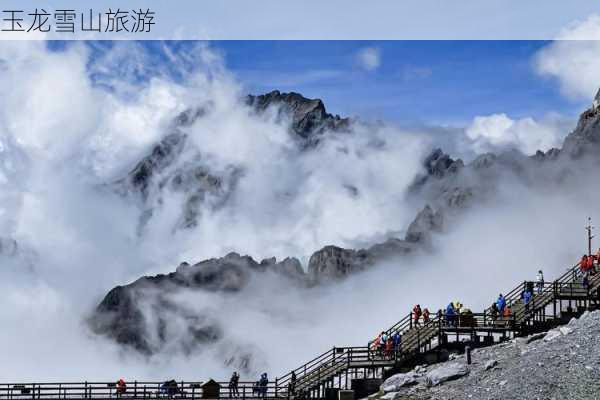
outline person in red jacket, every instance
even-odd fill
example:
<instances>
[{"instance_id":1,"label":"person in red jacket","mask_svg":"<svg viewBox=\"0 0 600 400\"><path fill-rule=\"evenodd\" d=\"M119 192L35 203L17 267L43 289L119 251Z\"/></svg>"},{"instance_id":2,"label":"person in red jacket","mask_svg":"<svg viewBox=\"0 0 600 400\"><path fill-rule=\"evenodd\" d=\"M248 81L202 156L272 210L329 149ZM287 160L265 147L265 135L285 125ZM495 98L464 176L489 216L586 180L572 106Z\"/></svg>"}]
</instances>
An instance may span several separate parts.
<instances>
[{"instance_id":1,"label":"person in red jacket","mask_svg":"<svg viewBox=\"0 0 600 400\"><path fill-rule=\"evenodd\" d=\"M387 358L391 358L394 350L394 342L391 337L389 337L385 344L385 355Z\"/></svg>"},{"instance_id":2,"label":"person in red jacket","mask_svg":"<svg viewBox=\"0 0 600 400\"><path fill-rule=\"evenodd\" d=\"M430 321L430 313L427 307L423 311L422 318L423 316L423 323L426 324Z\"/></svg>"},{"instance_id":3,"label":"person in red jacket","mask_svg":"<svg viewBox=\"0 0 600 400\"><path fill-rule=\"evenodd\" d=\"M413 317L415 327L420 325L419 321L421 317L422 313L421 306L418 304L414 306L413 311Z\"/></svg>"},{"instance_id":4,"label":"person in red jacket","mask_svg":"<svg viewBox=\"0 0 600 400\"><path fill-rule=\"evenodd\" d=\"M588 257L587 255L583 255L578 265L581 273L585 275L587 271L588 265Z\"/></svg>"},{"instance_id":5,"label":"person in red jacket","mask_svg":"<svg viewBox=\"0 0 600 400\"><path fill-rule=\"evenodd\" d=\"M126 392L126 384L123 378L120 378L117 382L116 387L117 385L117 391L116 391L118 398Z\"/></svg>"}]
</instances>

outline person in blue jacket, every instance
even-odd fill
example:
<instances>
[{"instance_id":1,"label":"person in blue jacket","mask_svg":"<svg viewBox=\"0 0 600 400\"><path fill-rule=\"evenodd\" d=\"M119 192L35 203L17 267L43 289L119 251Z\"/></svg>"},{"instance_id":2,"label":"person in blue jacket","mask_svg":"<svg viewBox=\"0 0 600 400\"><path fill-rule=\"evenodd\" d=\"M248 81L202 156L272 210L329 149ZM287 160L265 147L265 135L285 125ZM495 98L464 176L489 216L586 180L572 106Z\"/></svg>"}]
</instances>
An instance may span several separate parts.
<instances>
[{"instance_id":1,"label":"person in blue jacket","mask_svg":"<svg viewBox=\"0 0 600 400\"><path fill-rule=\"evenodd\" d=\"M532 298L532 294L529 290L525 290L523 294L523 301L527 311L528 309L529 311L529 304Z\"/></svg>"},{"instance_id":2,"label":"person in blue jacket","mask_svg":"<svg viewBox=\"0 0 600 400\"><path fill-rule=\"evenodd\" d=\"M451 301L446 308L446 310L445 315L447 324L454 326L455 326L455 320L456 312L454 308L454 306Z\"/></svg>"},{"instance_id":3,"label":"person in blue jacket","mask_svg":"<svg viewBox=\"0 0 600 400\"><path fill-rule=\"evenodd\" d=\"M398 352L401 351L401 343L402 339L401 334L397 331L396 331L393 336L392 341L393 339L394 351L394 352Z\"/></svg>"},{"instance_id":4,"label":"person in blue jacket","mask_svg":"<svg viewBox=\"0 0 600 400\"><path fill-rule=\"evenodd\" d=\"M496 302L497 307L500 314L501 315L503 315L504 310L506 306L506 301L503 295L501 294L499 294L499 296Z\"/></svg>"}]
</instances>

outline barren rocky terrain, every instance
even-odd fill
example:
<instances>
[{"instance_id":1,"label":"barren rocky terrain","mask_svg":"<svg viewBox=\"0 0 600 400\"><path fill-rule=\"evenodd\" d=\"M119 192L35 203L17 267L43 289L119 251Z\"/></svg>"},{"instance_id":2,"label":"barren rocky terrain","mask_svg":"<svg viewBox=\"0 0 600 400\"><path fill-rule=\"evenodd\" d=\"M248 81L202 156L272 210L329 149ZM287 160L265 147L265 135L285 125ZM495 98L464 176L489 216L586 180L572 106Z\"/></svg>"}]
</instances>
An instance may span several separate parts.
<instances>
[{"instance_id":1,"label":"barren rocky terrain","mask_svg":"<svg viewBox=\"0 0 600 400\"><path fill-rule=\"evenodd\" d=\"M600 398L600 350L598 346L600 333L600 311L584 313L579 319L572 319L569 324L548 332L514 340L490 347L477 349L472 352L472 364L467 365L465 355L453 357L448 362L427 366L420 366L408 373L395 375L387 379L382 386L382 391L369 399L398 400L410 399L415 400L435 399L440 400L477 399L486 400L522 399L533 400L558 400L562 399L577 400Z\"/></svg>"}]
</instances>

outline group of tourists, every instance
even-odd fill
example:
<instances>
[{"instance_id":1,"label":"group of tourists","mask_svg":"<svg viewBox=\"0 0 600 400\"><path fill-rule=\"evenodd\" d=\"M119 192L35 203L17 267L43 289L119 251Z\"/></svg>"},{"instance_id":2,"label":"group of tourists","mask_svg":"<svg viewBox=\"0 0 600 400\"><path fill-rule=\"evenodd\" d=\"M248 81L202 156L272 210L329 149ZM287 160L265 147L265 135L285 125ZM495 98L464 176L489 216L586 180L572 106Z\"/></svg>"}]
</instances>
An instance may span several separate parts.
<instances>
[{"instance_id":1,"label":"group of tourists","mask_svg":"<svg viewBox=\"0 0 600 400\"><path fill-rule=\"evenodd\" d=\"M430 312L427 307L426 309L422 310L420 305L416 304L413 308L412 312L412 316L413 320L415 326L420 326L420 320L422 319L424 325L428 323L430 320Z\"/></svg>"},{"instance_id":2,"label":"group of tourists","mask_svg":"<svg viewBox=\"0 0 600 400\"><path fill-rule=\"evenodd\" d=\"M583 255L580 261L577 265L578 266L583 278L583 286L587 289L589 286L589 277L596 274L597 270L600 266L600 248L596 255Z\"/></svg>"},{"instance_id":3,"label":"group of tourists","mask_svg":"<svg viewBox=\"0 0 600 400\"><path fill-rule=\"evenodd\" d=\"M399 331L395 331L393 334L389 335L386 332L382 331L375 340L369 343L369 347L371 352L381 357L392 358L394 354L401 350L402 337Z\"/></svg>"},{"instance_id":4,"label":"group of tourists","mask_svg":"<svg viewBox=\"0 0 600 400\"><path fill-rule=\"evenodd\" d=\"M501 292L496 301L491 305L490 310L490 315L493 321L495 321L501 318L507 320L509 320L512 315L512 308L510 304L508 304L505 298Z\"/></svg>"},{"instance_id":5,"label":"group of tourists","mask_svg":"<svg viewBox=\"0 0 600 400\"><path fill-rule=\"evenodd\" d=\"M175 380L171 379L171 380L163 382L159 387L157 395L164 395L170 398L174 397L180 393L180 388ZM123 397L127 392L127 385L124 379L120 378L114 385L116 388L116 393L117 397Z\"/></svg>"},{"instance_id":6,"label":"group of tourists","mask_svg":"<svg viewBox=\"0 0 600 400\"><path fill-rule=\"evenodd\" d=\"M267 373L261 374L260 379L254 383L253 388L253 395L263 398L267 396L269 381ZM239 380L240 376L237 372L233 372L229 382L229 398L240 398L239 389ZM292 371L288 385L288 398L296 395L296 380L297 380L295 371Z\"/></svg>"},{"instance_id":7,"label":"group of tourists","mask_svg":"<svg viewBox=\"0 0 600 400\"><path fill-rule=\"evenodd\" d=\"M463 311L463 304L458 301L451 302L445 307L444 320L445 324L451 326L457 326L459 321L459 317ZM440 313L441 315L441 310Z\"/></svg>"},{"instance_id":8,"label":"group of tourists","mask_svg":"<svg viewBox=\"0 0 600 400\"><path fill-rule=\"evenodd\" d=\"M267 395L268 386L269 382L267 372L263 373L258 381L256 381L253 387L253 394L255 394L259 397L265 398Z\"/></svg>"}]
</instances>

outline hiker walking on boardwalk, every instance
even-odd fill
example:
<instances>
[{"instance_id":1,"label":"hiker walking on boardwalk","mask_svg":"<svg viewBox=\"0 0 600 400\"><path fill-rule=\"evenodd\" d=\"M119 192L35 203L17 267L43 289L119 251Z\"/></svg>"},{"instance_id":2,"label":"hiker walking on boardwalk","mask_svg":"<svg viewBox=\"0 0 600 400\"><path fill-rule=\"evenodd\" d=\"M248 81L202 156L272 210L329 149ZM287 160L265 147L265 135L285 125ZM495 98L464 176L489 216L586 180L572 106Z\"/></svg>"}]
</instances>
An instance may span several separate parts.
<instances>
[{"instance_id":1,"label":"hiker walking on boardwalk","mask_svg":"<svg viewBox=\"0 0 600 400\"><path fill-rule=\"evenodd\" d=\"M369 343L371 351L376 355L380 355L383 354L383 350L385 349L385 342L387 338L385 332L382 331L375 339L373 342Z\"/></svg>"},{"instance_id":2,"label":"hiker walking on boardwalk","mask_svg":"<svg viewBox=\"0 0 600 400\"><path fill-rule=\"evenodd\" d=\"M385 351L387 340L388 342L388 337L386 333L383 331L382 330L380 337L380 341L379 345L380 355L383 355Z\"/></svg>"},{"instance_id":3,"label":"hiker walking on boardwalk","mask_svg":"<svg viewBox=\"0 0 600 400\"><path fill-rule=\"evenodd\" d=\"M296 380L297 378L294 370L293 372L292 370L291 375L290 382L288 386L288 398L291 396L295 396L295 392Z\"/></svg>"},{"instance_id":4,"label":"hiker walking on boardwalk","mask_svg":"<svg viewBox=\"0 0 600 400\"><path fill-rule=\"evenodd\" d=\"M430 320L430 310L429 312L428 308L424 308L422 316L424 325L428 323Z\"/></svg>"},{"instance_id":5,"label":"hiker walking on boardwalk","mask_svg":"<svg viewBox=\"0 0 600 400\"><path fill-rule=\"evenodd\" d=\"M454 302L454 310L457 315L460 315L462 308L463 305L462 305L458 300Z\"/></svg>"},{"instance_id":6,"label":"hiker walking on boardwalk","mask_svg":"<svg viewBox=\"0 0 600 400\"><path fill-rule=\"evenodd\" d=\"M523 301L526 311L529 311L529 304L532 298L532 294L529 290L525 290L522 295Z\"/></svg>"},{"instance_id":7,"label":"hiker walking on boardwalk","mask_svg":"<svg viewBox=\"0 0 600 400\"><path fill-rule=\"evenodd\" d=\"M583 275L587 275L588 270L589 266L589 258L587 255L583 255L579 263L578 264L580 271L582 274Z\"/></svg>"},{"instance_id":8,"label":"hiker walking on boardwalk","mask_svg":"<svg viewBox=\"0 0 600 400\"><path fill-rule=\"evenodd\" d=\"M385 345L385 356L388 358L392 358L393 353L394 349L394 345L393 338L388 338Z\"/></svg>"},{"instance_id":9,"label":"hiker walking on boardwalk","mask_svg":"<svg viewBox=\"0 0 600 400\"><path fill-rule=\"evenodd\" d=\"M233 372L229 382L229 394L230 398L239 397L239 391L238 387L239 383L239 376L237 372Z\"/></svg>"},{"instance_id":10,"label":"hiker walking on boardwalk","mask_svg":"<svg viewBox=\"0 0 600 400\"><path fill-rule=\"evenodd\" d=\"M415 327L420 325L419 321L421 317L422 313L421 306L418 304L414 306L413 311L413 317Z\"/></svg>"},{"instance_id":11,"label":"hiker walking on boardwalk","mask_svg":"<svg viewBox=\"0 0 600 400\"><path fill-rule=\"evenodd\" d=\"M120 378L117 382L116 386L117 386L116 392L118 397L121 397L126 391L126 384L123 378Z\"/></svg>"},{"instance_id":12,"label":"hiker walking on boardwalk","mask_svg":"<svg viewBox=\"0 0 600 400\"><path fill-rule=\"evenodd\" d=\"M539 270L536 277L537 294L541 294L543 292L544 284L544 278L542 270Z\"/></svg>"},{"instance_id":13,"label":"hiker walking on boardwalk","mask_svg":"<svg viewBox=\"0 0 600 400\"><path fill-rule=\"evenodd\" d=\"M261 375L259 382L259 384L260 394L262 398L266 398L267 392L267 387L269 382L267 373L266 372Z\"/></svg>"},{"instance_id":14,"label":"hiker walking on boardwalk","mask_svg":"<svg viewBox=\"0 0 600 400\"><path fill-rule=\"evenodd\" d=\"M397 331L396 331L393 336L392 339L394 347L394 352L397 352L401 351L401 344L402 338L401 334Z\"/></svg>"},{"instance_id":15,"label":"hiker walking on boardwalk","mask_svg":"<svg viewBox=\"0 0 600 400\"><path fill-rule=\"evenodd\" d=\"M493 302L490 308L490 312L492 320L492 321L496 321L497 320L500 313L496 302Z\"/></svg>"},{"instance_id":16,"label":"hiker walking on boardwalk","mask_svg":"<svg viewBox=\"0 0 600 400\"><path fill-rule=\"evenodd\" d=\"M497 307L500 314L503 315L506 305L506 301L503 295L501 294L499 294L499 296L496 302Z\"/></svg>"},{"instance_id":17,"label":"hiker walking on boardwalk","mask_svg":"<svg viewBox=\"0 0 600 400\"><path fill-rule=\"evenodd\" d=\"M447 324L451 326L455 326L455 320L456 314L453 303L451 301L446 308L445 316L446 322Z\"/></svg>"},{"instance_id":18,"label":"hiker walking on boardwalk","mask_svg":"<svg viewBox=\"0 0 600 400\"><path fill-rule=\"evenodd\" d=\"M511 321L512 313L511 305L509 304L503 309L503 313L502 314L503 318L506 322L505 323L506 326L509 326Z\"/></svg>"}]
</instances>

